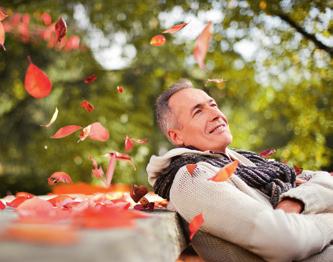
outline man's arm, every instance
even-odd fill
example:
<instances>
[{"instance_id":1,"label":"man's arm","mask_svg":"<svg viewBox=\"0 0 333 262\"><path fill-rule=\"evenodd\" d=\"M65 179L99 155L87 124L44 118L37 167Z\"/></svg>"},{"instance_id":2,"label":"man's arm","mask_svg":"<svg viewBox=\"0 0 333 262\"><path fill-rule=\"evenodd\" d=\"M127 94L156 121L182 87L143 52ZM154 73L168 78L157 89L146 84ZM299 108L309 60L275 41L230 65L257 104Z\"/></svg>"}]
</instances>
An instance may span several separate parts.
<instances>
[{"instance_id":1,"label":"man's arm","mask_svg":"<svg viewBox=\"0 0 333 262\"><path fill-rule=\"evenodd\" d=\"M181 168L177 174L170 192L170 198L177 211L189 222L196 215L202 212L205 220L202 229L214 235L243 247L269 261L283 261L300 260L322 250L333 238L333 214L304 215L296 214L289 214L281 210L275 210L271 207L254 199L237 189L231 181L221 182L207 181L213 175L216 170L209 170L206 165L198 165L192 176L187 172L186 167Z\"/></svg>"}]
</instances>

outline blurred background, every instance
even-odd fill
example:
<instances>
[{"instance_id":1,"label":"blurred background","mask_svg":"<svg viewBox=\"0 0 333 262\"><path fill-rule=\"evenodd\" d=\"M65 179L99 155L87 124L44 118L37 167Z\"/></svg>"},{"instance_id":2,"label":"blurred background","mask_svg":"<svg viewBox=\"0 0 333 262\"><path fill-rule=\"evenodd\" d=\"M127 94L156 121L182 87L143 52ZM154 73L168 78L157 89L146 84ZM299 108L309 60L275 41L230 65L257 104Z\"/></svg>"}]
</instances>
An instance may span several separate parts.
<instances>
[{"instance_id":1,"label":"blurred background","mask_svg":"<svg viewBox=\"0 0 333 262\"><path fill-rule=\"evenodd\" d=\"M5 47L7 51L0 51L0 196L19 191L26 191L37 194L45 194L50 191L46 180L55 170L69 173L75 181L91 182L91 155L106 169L109 160L103 155L111 151L124 152L124 139L126 135L136 138L148 138L149 143L135 146L130 153L133 158L138 170L123 162L118 162L113 182L147 184L145 167L151 155L165 153L171 146L158 130L153 113L154 101L160 93L181 78L189 78L196 87L203 88L218 101L220 108L228 116L234 139L232 146L259 152L268 148L277 148L274 158L308 169L333 171L333 1L272 0L268 1L213 1L93 0L34 1L12 0L0 2L0 6L6 9L9 16L3 22L6 33ZM88 140L78 143L78 133L59 140L49 138L61 127L67 125L77 125L86 126L95 121L101 122L110 131L110 138L106 143ZM46 98L36 99L27 94L24 88L24 78L28 65L28 57L48 75L53 84L52 93ZM205 70L200 69L192 56L195 40L209 20L213 22L214 31L207 55ZM166 35L166 44L158 47L150 45L150 39L164 30L179 22L190 22L183 30L171 35ZM54 23L62 16L67 23L68 33L60 44L54 41ZM89 114L79 106L83 99L89 100L96 108ZM39 126L49 121L56 107L60 110L58 118L50 128ZM88 85L84 83L84 78L94 73L98 80ZM207 79L225 79L224 85L206 84ZM118 84L124 87L124 93L117 93Z\"/></svg>"}]
</instances>

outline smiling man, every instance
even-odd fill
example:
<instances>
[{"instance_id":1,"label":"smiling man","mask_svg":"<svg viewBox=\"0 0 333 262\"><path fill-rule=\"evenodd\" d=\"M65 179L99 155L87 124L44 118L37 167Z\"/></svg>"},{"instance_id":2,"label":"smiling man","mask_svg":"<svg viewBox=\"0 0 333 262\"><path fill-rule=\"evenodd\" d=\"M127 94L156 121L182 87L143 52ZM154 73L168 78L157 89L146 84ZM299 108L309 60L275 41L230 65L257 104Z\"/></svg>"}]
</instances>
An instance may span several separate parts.
<instances>
[{"instance_id":1,"label":"smiling man","mask_svg":"<svg viewBox=\"0 0 333 262\"><path fill-rule=\"evenodd\" d=\"M187 222L200 213L205 217L201 230L208 233L205 237L215 236L241 247L268 261L283 261L302 260L325 249L331 254L333 250L329 245L333 237L333 180L329 173L321 171L304 171L298 180L293 169L282 163L275 161L269 161L252 152L241 150L233 150L228 147L232 140L227 118L221 111L213 98L202 90L194 88L189 80L182 80L160 95L156 103L156 117L161 130L175 147L163 156L152 156L147 167L148 179L157 194L169 200L171 205ZM220 169L235 160L239 162L237 169L230 178L222 182L215 182L210 180ZM215 255L205 258L209 261L218 261L222 258L216 245L210 247L208 243L205 248ZM187 164L195 164L194 171L189 171Z\"/></svg>"}]
</instances>

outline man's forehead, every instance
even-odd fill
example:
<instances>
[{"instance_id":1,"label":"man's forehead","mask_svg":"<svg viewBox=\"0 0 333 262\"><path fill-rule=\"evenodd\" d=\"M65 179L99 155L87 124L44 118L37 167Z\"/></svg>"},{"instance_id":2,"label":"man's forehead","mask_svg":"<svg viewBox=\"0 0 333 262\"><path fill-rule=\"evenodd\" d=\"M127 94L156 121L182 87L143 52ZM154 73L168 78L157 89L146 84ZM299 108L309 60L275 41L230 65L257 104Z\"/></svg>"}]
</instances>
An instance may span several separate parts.
<instances>
[{"instance_id":1,"label":"man's forehead","mask_svg":"<svg viewBox=\"0 0 333 262\"><path fill-rule=\"evenodd\" d=\"M178 110L190 109L197 104L204 103L208 101L213 100L212 99L207 93L200 89L192 88L188 88L179 91L172 96L169 100L169 107L173 110L177 111Z\"/></svg>"}]
</instances>

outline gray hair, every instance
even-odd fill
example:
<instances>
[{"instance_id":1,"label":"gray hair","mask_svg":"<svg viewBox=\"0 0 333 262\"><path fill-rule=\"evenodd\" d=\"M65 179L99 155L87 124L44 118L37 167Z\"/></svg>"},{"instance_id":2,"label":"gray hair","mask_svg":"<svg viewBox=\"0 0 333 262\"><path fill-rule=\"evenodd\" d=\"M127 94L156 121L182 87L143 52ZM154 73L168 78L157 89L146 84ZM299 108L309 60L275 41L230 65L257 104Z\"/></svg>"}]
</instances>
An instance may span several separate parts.
<instances>
[{"instance_id":1,"label":"gray hair","mask_svg":"<svg viewBox=\"0 0 333 262\"><path fill-rule=\"evenodd\" d=\"M181 90L189 88L194 88L190 80L185 79L181 79L181 80L177 82L159 96L156 101L155 108L156 119L160 129L165 135L168 139L168 129L170 128L174 128L179 126L179 124L172 111L170 107L169 106L169 100L173 95Z\"/></svg>"}]
</instances>

